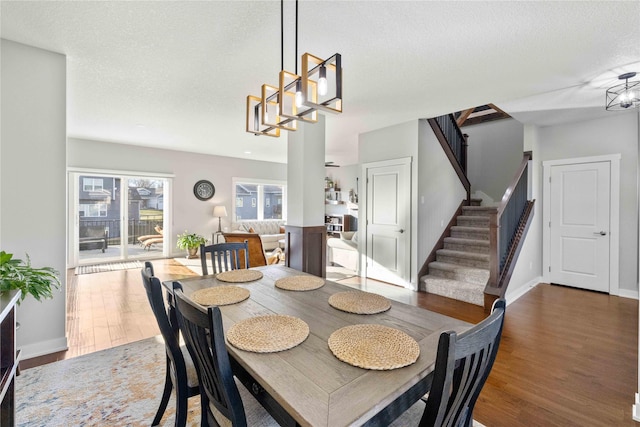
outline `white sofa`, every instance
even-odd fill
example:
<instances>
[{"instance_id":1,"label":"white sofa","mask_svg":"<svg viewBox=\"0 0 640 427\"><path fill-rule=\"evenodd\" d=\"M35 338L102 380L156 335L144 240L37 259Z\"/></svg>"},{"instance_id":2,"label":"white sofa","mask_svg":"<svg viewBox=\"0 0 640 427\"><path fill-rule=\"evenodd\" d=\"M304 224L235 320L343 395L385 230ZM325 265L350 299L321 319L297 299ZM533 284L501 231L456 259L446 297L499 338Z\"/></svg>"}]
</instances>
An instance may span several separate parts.
<instances>
[{"instance_id":1,"label":"white sofa","mask_svg":"<svg viewBox=\"0 0 640 427\"><path fill-rule=\"evenodd\" d=\"M327 240L328 256L328 260L331 266L337 264L341 266L354 271L358 271L359 253L358 249L357 232L341 232L339 237L331 237Z\"/></svg>"},{"instance_id":2,"label":"white sofa","mask_svg":"<svg viewBox=\"0 0 640 427\"><path fill-rule=\"evenodd\" d=\"M285 239L285 234L283 230L285 223L283 220L244 220L242 221L232 223L232 228L231 232L253 232L259 234L265 251L271 251L279 247L279 240Z\"/></svg>"}]
</instances>

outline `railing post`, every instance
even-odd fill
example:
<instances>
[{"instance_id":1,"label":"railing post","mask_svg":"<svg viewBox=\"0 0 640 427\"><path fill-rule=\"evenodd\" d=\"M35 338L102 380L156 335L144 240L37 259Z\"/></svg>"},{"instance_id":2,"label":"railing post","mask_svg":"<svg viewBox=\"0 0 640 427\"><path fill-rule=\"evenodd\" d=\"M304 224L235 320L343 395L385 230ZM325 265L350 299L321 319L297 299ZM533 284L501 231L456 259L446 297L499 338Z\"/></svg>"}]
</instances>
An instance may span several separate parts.
<instances>
[{"instance_id":1,"label":"railing post","mask_svg":"<svg viewBox=\"0 0 640 427\"><path fill-rule=\"evenodd\" d=\"M466 175L467 171L467 159L468 139L469 135L467 134L463 134L462 149L462 167Z\"/></svg>"},{"instance_id":2,"label":"railing post","mask_svg":"<svg viewBox=\"0 0 640 427\"><path fill-rule=\"evenodd\" d=\"M490 273L488 285L494 288L498 286L499 274L499 264L500 260L499 249L499 221L498 212L497 210L490 213L489 218L489 243L490 263L489 267Z\"/></svg>"}]
</instances>

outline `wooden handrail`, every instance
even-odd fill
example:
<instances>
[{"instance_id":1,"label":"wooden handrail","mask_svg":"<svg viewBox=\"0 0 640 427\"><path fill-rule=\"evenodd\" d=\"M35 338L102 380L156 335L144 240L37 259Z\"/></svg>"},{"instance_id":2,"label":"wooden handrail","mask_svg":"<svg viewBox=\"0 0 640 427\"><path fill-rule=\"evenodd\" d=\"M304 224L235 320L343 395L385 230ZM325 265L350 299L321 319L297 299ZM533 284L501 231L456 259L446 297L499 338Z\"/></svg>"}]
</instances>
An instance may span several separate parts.
<instances>
[{"instance_id":1,"label":"wooden handrail","mask_svg":"<svg viewBox=\"0 0 640 427\"><path fill-rule=\"evenodd\" d=\"M437 139L440 143L462 184L466 192L467 205L470 200L470 183L466 175L467 140L466 136L464 136L458 127L457 130L462 141L460 158L458 158L451 147L449 142L443 131L435 118L429 118L427 120L433 131ZM450 115L454 125L456 122L452 115Z\"/></svg>"},{"instance_id":2,"label":"wooden handrail","mask_svg":"<svg viewBox=\"0 0 640 427\"><path fill-rule=\"evenodd\" d=\"M532 152L524 152L523 159L510 185L505 192L498 207L497 214L499 218L502 214L510 199L512 194L522 175L526 169L530 160L532 160Z\"/></svg>"}]
</instances>

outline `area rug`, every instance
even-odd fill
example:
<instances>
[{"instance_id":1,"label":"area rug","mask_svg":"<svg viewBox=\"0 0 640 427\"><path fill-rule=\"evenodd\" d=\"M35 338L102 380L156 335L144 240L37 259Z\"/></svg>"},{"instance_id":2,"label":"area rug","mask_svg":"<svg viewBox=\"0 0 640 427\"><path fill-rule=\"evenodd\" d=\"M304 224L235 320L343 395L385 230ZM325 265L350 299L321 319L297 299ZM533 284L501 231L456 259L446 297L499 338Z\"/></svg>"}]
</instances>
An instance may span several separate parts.
<instances>
[{"instance_id":1,"label":"area rug","mask_svg":"<svg viewBox=\"0 0 640 427\"><path fill-rule=\"evenodd\" d=\"M160 336L25 370L16 379L16 425L20 427L47 426L149 426L154 417L163 391L165 363L164 345ZM200 424L200 400L196 397L189 400L188 427L194 427ZM175 399L173 395L159 426L174 426Z\"/></svg>"},{"instance_id":2,"label":"area rug","mask_svg":"<svg viewBox=\"0 0 640 427\"><path fill-rule=\"evenodd\" d=\"M116 262L103 264L80 266L76 267L75 272L76 275L97 273L121 270L142 268L143 264L139 261Z\"/></svg>"}]
</instances>

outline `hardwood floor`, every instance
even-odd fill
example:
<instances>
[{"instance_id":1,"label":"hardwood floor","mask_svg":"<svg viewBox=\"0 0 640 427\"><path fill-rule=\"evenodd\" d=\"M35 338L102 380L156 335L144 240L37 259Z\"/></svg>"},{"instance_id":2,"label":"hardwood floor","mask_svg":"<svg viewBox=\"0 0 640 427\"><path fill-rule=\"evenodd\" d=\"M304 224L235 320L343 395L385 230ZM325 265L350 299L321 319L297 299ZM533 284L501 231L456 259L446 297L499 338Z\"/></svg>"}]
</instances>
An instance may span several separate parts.
<instances>
[{"instance_id":1,"label":"hardwood floor","mask_svg":"<svg viewBox=\"0 0 640 427\"><path fill-rule=\"evenodd\" d=\"M508 306L502 339L495 365L476 406L473 417L488 427L549 426L636 426L631 417L631 409L637 388L638 301L542 283ZM21 362L22 369L103 349L159 334L141 283L139 269L77 276L69 273L67 331L69 343L69 351ZM482 308L433 295L412 292L387 284L355 277L338 282L382 294L394 299L475 323L487 316ZM195 275L191 271L171 260L154 260L156 276L164 280Z\"/></svg>"}]
</instances>

